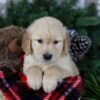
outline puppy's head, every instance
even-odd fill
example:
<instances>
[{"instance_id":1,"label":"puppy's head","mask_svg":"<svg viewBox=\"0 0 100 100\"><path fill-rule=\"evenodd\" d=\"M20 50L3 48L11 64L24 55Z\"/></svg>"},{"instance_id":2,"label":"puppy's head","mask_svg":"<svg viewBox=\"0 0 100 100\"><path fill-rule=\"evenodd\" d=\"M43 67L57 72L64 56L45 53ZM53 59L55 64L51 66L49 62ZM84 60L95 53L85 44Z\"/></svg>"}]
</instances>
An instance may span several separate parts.
<instances>
[{"instance_id":1,"label":"puppy's head","mask_svg":"<svg viewBox=\"0 0 100 100\"><path fill-rule=\"evenodd\" d=\"M69 51L69 36L66 29L60 21L54 18L50 17L45 17L41 18L37 20L29 26L23 38L22 47L24 51L26 54L30 54L33 55L34 59L41 62L46 63L53 63L59 59L60 57L65 56L66 56Z\"/></svg>"}]
</instances>

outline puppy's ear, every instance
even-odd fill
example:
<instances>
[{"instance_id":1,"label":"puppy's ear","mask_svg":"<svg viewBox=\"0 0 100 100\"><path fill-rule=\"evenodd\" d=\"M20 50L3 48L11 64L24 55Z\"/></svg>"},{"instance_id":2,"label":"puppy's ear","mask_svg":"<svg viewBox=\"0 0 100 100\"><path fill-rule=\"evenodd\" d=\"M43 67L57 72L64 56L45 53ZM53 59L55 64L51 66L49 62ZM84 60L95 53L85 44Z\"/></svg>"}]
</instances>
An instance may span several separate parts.
<instances>
[{"instance_id":1,"label":"puppy's ear","mask_svg":"<svg viewBox=\"0 0 100 100\"><path fill-rule=\"evenodd\" d=\"M23 51L27 54L30 54L31 52L31 42L29 41L31 41L28 33L25 33L23 37L22 43L22 47Z\"/></svg>"},{"instance_id":2,"label":"puppy's ear","mask_svg":"<svg viewBox=\"0 0 100 100\"><path fill-rule=\"evenodd\" d=\"M65 33L64 31L65 35L64 33L65 36L64 37L63 46L62 55L67 55L70 49L70 39L69 34L66 28L64 28Z\"/></svg>"}]
</instances>

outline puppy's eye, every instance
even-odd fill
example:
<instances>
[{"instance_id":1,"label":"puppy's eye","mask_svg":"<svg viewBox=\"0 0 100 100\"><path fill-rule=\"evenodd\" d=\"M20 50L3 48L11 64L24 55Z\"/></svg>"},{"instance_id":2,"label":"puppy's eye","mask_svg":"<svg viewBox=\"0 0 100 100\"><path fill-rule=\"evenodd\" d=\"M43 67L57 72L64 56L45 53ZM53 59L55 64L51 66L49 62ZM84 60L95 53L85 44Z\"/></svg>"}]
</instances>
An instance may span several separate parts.
<instances>
[{"instance_id":1,"label":"puppy's eye","mask_svg":"<svg viewBox=\"0 0 100 100\"><path fill-rule=\"evenodd\" d=\"M37 42L42 44L43 43L42 39L38 39Z\"/></svg>"},{"instance_id":2,"label":"puppy's eye","mask_svg":"<svg viewBox=\"0 0 100 100\"><path fill-rule=\"evenodd\" d=\"M58 44L60 42L56 40L55 39L54 44Z\"/></svg>"}]
</instances>

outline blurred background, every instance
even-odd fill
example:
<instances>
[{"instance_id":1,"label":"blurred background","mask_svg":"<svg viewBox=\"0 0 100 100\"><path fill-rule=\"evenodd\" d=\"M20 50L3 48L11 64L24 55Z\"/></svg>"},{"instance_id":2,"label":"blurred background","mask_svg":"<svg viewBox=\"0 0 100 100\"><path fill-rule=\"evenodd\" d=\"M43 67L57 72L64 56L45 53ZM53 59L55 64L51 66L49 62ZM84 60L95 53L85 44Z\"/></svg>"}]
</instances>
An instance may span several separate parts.
<instances>
[{"instance_id":1,"label":"blurred background","mask_svg":"<svg viewBox=\"0 0 100 100\"><path fill-rule=\"evenodd\" d=\"M77 63L80 70L85 79L85 89L82 98L82 100L100 100L100 0L0 0L0 26L1 28L4 27L11 25L15 25L19 26L24 27L26 28L31 22L38 18L45 16L52 16L57 18L63 22L65 26L69 28L70 29L75 29L79 34L80 35L85 35L90 37L92 41L92 46L90 49L90 50L82 60L78 62Z\"/></svg>"}]
</instances>

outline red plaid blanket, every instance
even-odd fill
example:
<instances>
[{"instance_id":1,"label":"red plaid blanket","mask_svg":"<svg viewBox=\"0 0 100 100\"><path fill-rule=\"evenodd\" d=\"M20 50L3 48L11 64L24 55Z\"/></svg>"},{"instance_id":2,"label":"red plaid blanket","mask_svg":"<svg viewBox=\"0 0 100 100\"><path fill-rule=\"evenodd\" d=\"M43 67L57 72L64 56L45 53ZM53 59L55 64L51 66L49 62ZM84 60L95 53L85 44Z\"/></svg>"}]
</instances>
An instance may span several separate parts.
<instances>
[{"instance_id":1,"label":"red plaid blanket","mask_svg":"<svg viewBox=\"0 0 100 100\"><path fill-rule=\"evenodd\" d=\"M0 89L3 93L7 99L8 100L78 100L78 99L81 95L83 89L82 80L80 76L72 77L67 78L61 81L58 85L55 91L52 92L48 94L43 91L42 88L40 90L36 91L33 90L29 87L28 87L26 78L22 72L11 69L6 67L2 67L0 70Z\"/></svg>"},{"instance_id":2,"label":"red plaid blanket","mask_svg":"<svg viewBox=\"0 0 100 100\"><path fill-rule=\"evenodd\" d=\"M33 90L28 86L26 77L25 76L22 72L14 69L11 69L7 67L0 67L0 91L3 93L7 100L79 100L77 99L81 96L83 89L83 82L81 76L71 77L63 79L59 84L58 82L58 85L56 89L52 92L48 94L44 92L42 88L40 90L36 91ZM22 53L21 58L20 56L22 63L21 61L21 66L23 66L23 55Z\"/></svg>"}]
</instances>

